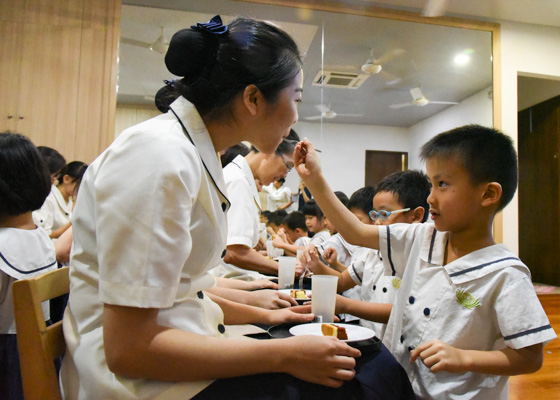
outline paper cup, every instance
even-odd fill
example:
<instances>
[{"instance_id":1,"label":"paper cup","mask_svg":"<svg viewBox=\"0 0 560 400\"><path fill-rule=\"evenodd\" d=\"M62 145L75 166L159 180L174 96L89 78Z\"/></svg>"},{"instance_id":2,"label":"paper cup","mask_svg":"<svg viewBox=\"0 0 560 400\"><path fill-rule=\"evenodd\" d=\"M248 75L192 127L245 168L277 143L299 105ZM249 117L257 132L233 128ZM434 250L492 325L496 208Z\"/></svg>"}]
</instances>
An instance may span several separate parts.
<instances>
[{"instance_id":1,"label":"paper cup","mask_svg":"<svg viewBox=\"0 0 560 400\"><path fill-rule=\"evenodd\" d=\"M337 276L325 275L312 275L312 312L316 317L320 317L320 321L324 323L330 323L334 322L336 298L336 294L338 278Z\"/></svg>"},{"instance_id":2,"label":"paper cup","mask_svg":"<svg viewBox=\"0 0 560 400\"><path fill-rule=\"evenodd\" d=\"M293 288L295 273L295 263L296 259L293 257L279 257L278 262L278 285L279 289L289 289Z\"/></svg>"}]
</instances>

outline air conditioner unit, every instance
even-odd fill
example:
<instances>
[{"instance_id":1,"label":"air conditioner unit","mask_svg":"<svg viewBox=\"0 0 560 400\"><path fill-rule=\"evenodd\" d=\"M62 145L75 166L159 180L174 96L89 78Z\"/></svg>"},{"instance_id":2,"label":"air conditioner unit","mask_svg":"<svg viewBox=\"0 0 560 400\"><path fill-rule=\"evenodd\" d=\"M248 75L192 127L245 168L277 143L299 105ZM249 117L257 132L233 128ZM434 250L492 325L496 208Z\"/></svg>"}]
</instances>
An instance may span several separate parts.
<instances>
[{"instance_id":1,"label":"air conditioner unit","mask_svg":"<svg viewBox=\"0 0 560 400\"><path fill-rule=\"evenodd\" d=\"M360 87L370 75L368 74L361 74L344 72L324 71L319 71L315 77L313 81L313 86L321 86L345 89L356 89Z\"/></svg>"}]
</instances>

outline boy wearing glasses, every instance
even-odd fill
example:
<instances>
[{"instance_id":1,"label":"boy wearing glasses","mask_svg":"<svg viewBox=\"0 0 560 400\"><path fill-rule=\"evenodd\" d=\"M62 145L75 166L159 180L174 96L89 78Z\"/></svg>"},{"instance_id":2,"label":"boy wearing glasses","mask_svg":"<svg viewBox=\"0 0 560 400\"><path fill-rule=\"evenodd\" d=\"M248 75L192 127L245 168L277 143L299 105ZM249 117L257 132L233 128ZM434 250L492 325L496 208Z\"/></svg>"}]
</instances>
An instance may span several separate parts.
<instances>
[{"instance_id":1,"label":"boy wearing glasses","mask_svg":"<svg viewBox=\"0 0 560 400\"><path fill-rule=\"evenodd\" d=\"M384 226L369 226L358 223L337 201L321 173L318 157L306 139L295 147L296 168L325 212L349 242L378 249L386 266L390 258L403 277L388 323L383 342L405 369L418 399L508 399L508 376L536 372L542 365L544 344L557 338L535 293L528 268L504 246L494 242L492 231L494 216L507 205L514 195L517 184L517 158L511 138L496 130L476 125L469 125L436 135L422 147L421 156L426 162L427 174L432 187L428 200L433 224L400 224ZM387 313L380 304L380 318Z\"/></svg>"},{"instance_id":2,"label":"boy wearing glasses","mask_svg":"<svg viewBox=\"0 0 560 400\"><path fill-rule=\"evenodd\" d=\"M347 269L339 275L337 291L340 293L358 285L361 286L360 300L339 296L337 297L336 312L350 314L361 318L360 324L373 329L377 336L382 340L389 314L383 321L378 322L374 321L378 315L378 303L392 304L401 281L401 276L397 274L393 261L389 259L389 270L385 271L384 265L378 251L369 249L358 258L354 259ZM430 190L427 176L419 171L408 170L393 173L384 178L379 184L369 208L373 205L373 210L367 211L369 224L376 225L390 225L396 223L414 224L427 221L429 207L426 200ZM318 263L317 255L311 254L312 265L311 270L316 273L323 273L337 275L330 268ZM336 258L336 251L332 255L327 248L327 254L322 254L329 263Z\"/></svg>"}]
</instances>

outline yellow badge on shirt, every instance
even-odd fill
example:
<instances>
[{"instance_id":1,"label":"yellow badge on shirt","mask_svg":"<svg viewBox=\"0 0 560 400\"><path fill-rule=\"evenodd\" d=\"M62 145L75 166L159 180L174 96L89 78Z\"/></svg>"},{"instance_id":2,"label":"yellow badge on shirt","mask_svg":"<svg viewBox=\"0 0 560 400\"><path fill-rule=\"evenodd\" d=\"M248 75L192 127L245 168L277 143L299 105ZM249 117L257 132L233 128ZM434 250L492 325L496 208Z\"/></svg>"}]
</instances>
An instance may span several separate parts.
<instances>
[{"instance_id":1,"label":"yellow badge on shirt","mask_svg":"<svg viewBox=\"0 0 560 400\"><path fill-rule=\"evenodd\" d=\"M479 300L474 297L469 293L463 290L459 289L456 292L456 298L459 303L460 304L466 308L471 309L471 310L475 308L480 306L480 304Z\"/></svg>"}]
</instances>

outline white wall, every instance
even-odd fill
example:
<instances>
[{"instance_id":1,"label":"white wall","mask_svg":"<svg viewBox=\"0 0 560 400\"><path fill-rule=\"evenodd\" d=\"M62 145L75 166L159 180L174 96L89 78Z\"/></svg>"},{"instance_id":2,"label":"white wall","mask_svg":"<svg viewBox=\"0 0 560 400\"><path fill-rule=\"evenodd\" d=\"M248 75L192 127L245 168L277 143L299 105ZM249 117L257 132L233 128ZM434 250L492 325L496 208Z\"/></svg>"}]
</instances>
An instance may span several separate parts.
<instances>
[{"instance_id":1,"label":"white wall","mask_svg":"<svg viewBox=\"0 0 560 400\"><path fill-rule=\"evenodd\" d=\"M501 71L502 85L502 130L511 136L517 143L517 77L518 73L528 76L542 77L547 78L560 77L560 28L536 25L507 22L501 22L501 43L502 65ZM514 253L518 254L518 200L516 195L510 205L505 208L503 222L503 234L504 242Z\"/></svg>"},{"instance_id":2,"label":"white wall","mask_svg":"<svg viewBox=\"0 0 560 400\"><path fill-rule=\"evenodd\" d=\"M424 169L424 165L419 159L419 153L421 146L436 134L461 126L474 123L485 126L493 126L492 107L492 99L489 98L488 93L492 88L487 88L458 104L448 108L434 116L423 121L413 126L409 130L409 169Z\"/></svg>"},{"instance_id":3,"label":"white wall","mask_svg":"<svg viewBox=\"0 0 560 400\"><path fill-rule=\"evenodd\" d=\"M348 197L356 190L364 186L365 176L365 150L398 151L409 152L408 135L406 128L398 128L377 126L348 125L327 123L319 124L304 122L299 122L293 127L301 138L307 137L318 149L323 150L320 154L324 174L334 191L343 191ZM286 183L296 193L299 179L297 172L293 171L287 176Z\"/></svg>"}]
</instances>

